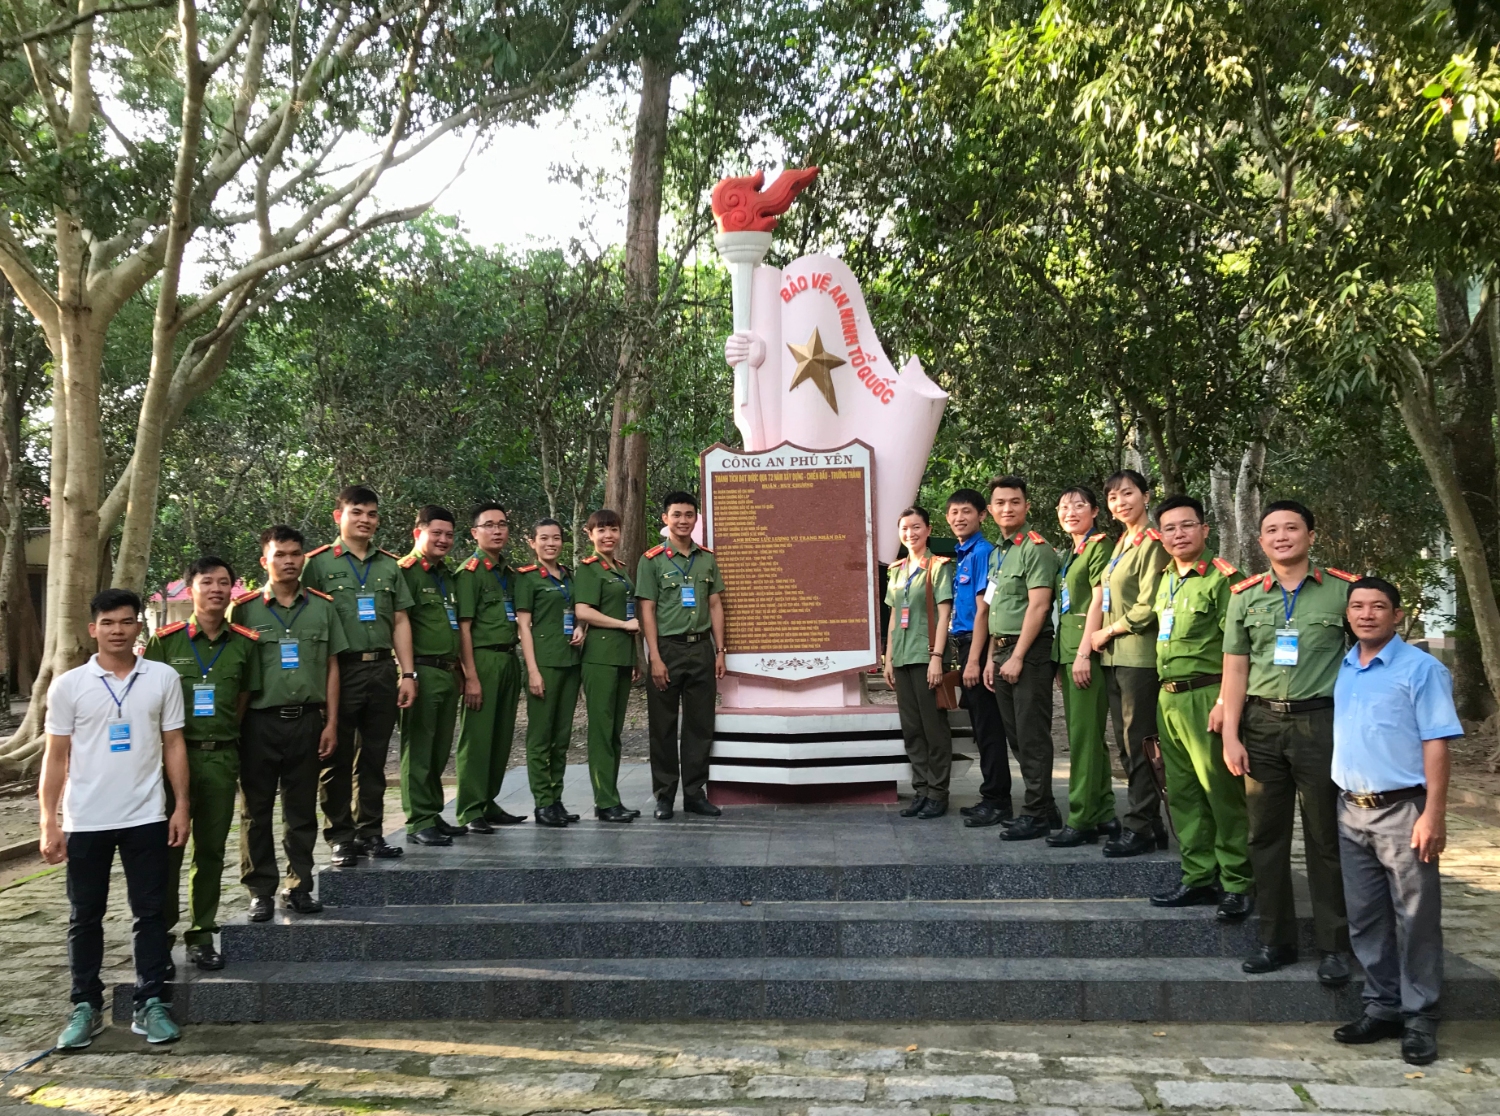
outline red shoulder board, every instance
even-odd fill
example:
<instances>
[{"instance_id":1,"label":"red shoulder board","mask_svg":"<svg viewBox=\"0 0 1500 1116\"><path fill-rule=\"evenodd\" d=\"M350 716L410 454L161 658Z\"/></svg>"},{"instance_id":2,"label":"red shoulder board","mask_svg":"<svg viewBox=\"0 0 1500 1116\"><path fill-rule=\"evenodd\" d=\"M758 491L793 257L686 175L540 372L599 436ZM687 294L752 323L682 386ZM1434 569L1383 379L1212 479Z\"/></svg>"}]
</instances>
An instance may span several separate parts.
<instances>
[{"instance_id":1,"label":"red shoulder board","mask_svg":"<svg viewBox=\"0 0 1500 1116\"><path fill-rule=\"evenodd\" d=\"M399 561L401 556L398 555L388 550L381 548L377 548L377 552L388 556Z\"/></svg>"},{"instance_id":2,"label":"red shoulder board","mask_svg":"<svg viewBox=\"0 0 1500 1116\"><path fill-rule=\"evenodd\" d=\"M187 625L185 621L180 621L160 627L156 630L155 635L158 639L175 633L186 628Z\"/></svg>"},{"instance_id":3,"label":"red shoulder board","mask_svg":"<svg viewBox=\"0 0 1500 1116\"><path fill-rule=\"evenodd\" d=\"M1159 542L1161 541L1161 535L1155 528L1147 528L1145 534L1152 539Z\"/></svg>"},{"instance_id":4,"label":"red shoulder board","mask_svg":"<svg viewBox=\"0 0 1500 1116\"><path fill-rule=\"evenodd\" d=\"M332 547L332 544L325 544L306 553L306 557L309 558L328 550Z\"/></svg>"},{"instance_id":5,"label":"red shoulder board","mask_svg":"<svg viewBox=\"0 0 1500 1116\"><path fill-rule=\"evenodd\" d=\"M538 564L531 564L520 568L514 572L523 573L532 572L538 569Z\"/></svg>"},{"instance_id":6,"label":"red shoulder board","mask_svg":"<svg viewBox=\"0 0 1500 1116\"><path fill-rule=\"evenodd\" d=\"M325 600L332 601L333 599L331 595L318 589L308 586L304 586L306 591Z\"/></svg>"},{"instance_id":7,"label":"red shoulder board","mask_svg":"<svg viewBox=\"0 0 1500 1116\"><path fill-rule=\"evenodd\" d=\"M1034 544L1045 545L1046 541L1044 537L1037 532L1033 530L1028 532L1028 536Z\"/></svg>"},{"instance_id":8,"label":"red shoulder board","mask_svg":"<svg viewBox=\"0 0 1500 1116\"><path fill-rule=\"evenodd\" d=\"M261 595L259 590L248 590L245 592L233 597L233 603L237 605L245 603Z\"/></svg>"},{"instance_id":9,"label":"red shoulder board","mask_svg":"<svg viewBox=\"0 0 1500 1116\"><path fill-rule=\"evenodd\" d=\"M644 553L643 557L648 558L653 558L663 553L665 549L665 545L658 545Z\"/></svg>"},{"instance_id":10,"label":"red shoulder board","mask_svg":"<svg viewBox=\"0 0 1500 1116\"><path fill-rule=\"evenodd\" d=\"M260 637L258 632L253 629L245 627L236 623L230 623L230 628L239 634L254 641L258 641Z\"/></svg>"},{"instance_id":11,"label":"red shoulder board","mask_svg":"<svg viewBox=\"0 0 1500 1116\"><path fill-rule=\"evenodd\" d=\"M1212 561L1215 568L1226 577L1230 577L1238 573L1237 569L1232 564L1221 557L1216 556Z\"/></svg>"},{"instance_id":12,"label":"red shoulder board","mask_svg":"<svg viewBox=\"0 0 1500 1116\"><path fill-rule=\"evenodd\" d=\"M1085 540L1085 545L1087 545L1108 538L1107 533L1103 532L1099 532L1092 535Z\"/></svg>"},{"instance_id":13,"label":"red shoulder board","mask_svg":"<svg viewBox=\"0 0 1500 1116\"><path fill-rule=\"evenodd\" d=\"M949 556L931 555L930 568L934 568L951 560Z\"/></svg>"},{"instance_id":14,"label":"red shoulder board","mask_svg":"<svg viewBox=\"0 0 1500 1116\"><path fill-rule=\"evenodd\" d=\"M698 550L699 549L713 556L714 551L706 547L699 546Z\"/></svg>"},{"instance_id":15,"label":"red shoulder board","mask_svg":"<svg viewBox=\"0 0 1500 1116\"><path fill-rule=\"evenodd\" d=\"M599 562L599 558L598 555L593 555L583 559L582 565L587 565Z\"/></svg>"},{"instance_id":16,"label":"red shoulder board","mask_svg":"<svg viewBox=\"0 0 1500 1116\"><path fill-rule=\"evenodd\" d=\"M420 556L415 552L404 557L397 560L400 567L404 569L408 569L415 565Z\"/></svg>"},{"instance_id":17,"label":"red shoulder board","mask_svg":"<svg viewBox=\"0 0 1500 1116\"><path fill-rule=\"evenodd\" d=\"M476 571L478 567L478 558L476 556L471 558L462 565L461 569L471 572Z\"/></svg>"},{"instance_id":18,"label":"red shoulder board","mask_svg":"<svg viewBox=\"0 0 1500 1116\"><path fill-rule=\"evenodd\" d=\"M1239 582L1231 587L1231 591L1237 594L1263 581L1263 575L1254 575Z\"/></svg>"},{"instance_id":19,"label":"red shoulder board","mask_svg":"<svg viewBox=\"0 0 1500 1116\"><path fill-rule=\"evenodd\" d=\"M1351 583L1361 580L1358 576L1343 570L1331 567L1322 567L1326 572L1335 577Z\"/></svg>"}]
</instances>

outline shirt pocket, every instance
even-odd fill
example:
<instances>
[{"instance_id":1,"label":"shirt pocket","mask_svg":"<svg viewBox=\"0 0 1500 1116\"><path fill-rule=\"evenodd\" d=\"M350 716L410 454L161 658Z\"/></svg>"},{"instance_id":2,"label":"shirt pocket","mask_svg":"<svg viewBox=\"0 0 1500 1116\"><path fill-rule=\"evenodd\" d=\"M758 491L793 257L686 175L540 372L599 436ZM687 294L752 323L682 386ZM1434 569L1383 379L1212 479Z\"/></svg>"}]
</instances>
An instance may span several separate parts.
<instances>
[{"instance_id":1,"label":"shirt pocket","mask_svg":"<svg viewBox=\"0 0 1500 1116\"><path fill-rule=\"evenodd\" d=\"M1341 655L1344 648L1344 617L1338 613L1311 613L1307 616L1299 619L1299 639L1309 652L1330 653L1334 655Z\"/></svg>"},{"instance_id":2,"label":"shirt pocket","mask_svg":"<svg viewBox=\"0 0 1500 1116\"><path fill-rule=\"evenodd\" d=\"M1281 627L1281 617L1268 606L1256 606L1247 611L1243 624L1251 645L1252 654L1271 651L1274 647L1276 629Z\"/></svg>"}]
</instances>

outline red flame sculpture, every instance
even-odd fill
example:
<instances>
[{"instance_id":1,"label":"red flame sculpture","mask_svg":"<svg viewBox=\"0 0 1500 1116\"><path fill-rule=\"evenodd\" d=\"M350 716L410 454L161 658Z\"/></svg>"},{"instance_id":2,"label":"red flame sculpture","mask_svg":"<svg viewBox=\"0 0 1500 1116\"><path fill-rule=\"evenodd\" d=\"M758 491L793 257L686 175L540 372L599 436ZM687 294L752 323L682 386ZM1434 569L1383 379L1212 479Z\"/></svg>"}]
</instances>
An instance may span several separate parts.
<instances>
[{"instance_id":1,"label":"red flame sculpture","mask_svg":"<svg viewBox=\"0 0 1500 1116\"><path fill-rule=\"evenodd\" d=\"M809 185L819 172L818 166L801 169L786 168L768 190L760 192L765 180L764 171L757 171L753 176L725 177L715 186L710 197L719 232L774 231L779 215L787 211L798 194Z\"/></svg>"}]
</instances>

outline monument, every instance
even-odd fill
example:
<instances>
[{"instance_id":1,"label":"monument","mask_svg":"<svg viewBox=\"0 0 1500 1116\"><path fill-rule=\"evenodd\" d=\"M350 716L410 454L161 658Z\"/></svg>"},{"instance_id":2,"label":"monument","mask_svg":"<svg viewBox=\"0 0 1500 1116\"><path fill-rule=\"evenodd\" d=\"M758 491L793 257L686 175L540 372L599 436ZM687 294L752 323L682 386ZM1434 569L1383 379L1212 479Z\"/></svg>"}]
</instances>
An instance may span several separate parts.
<instances>
[{"instance_id":1,"label":"monument","mask_svg":"<svg viewBox=\"0 0 1500 1116\"><path fill-rule=\"evenodd\" d=\"M734 328L724 351L734 369L733 414L744 443L741 451L718 445L703 453L704 543L716 551L725 577L727 677L721 685L709 791L714 801L895 801L895 783L908 769L895 707L870 704L860 677L879 661L881 586L877 563L890 564L897 556L896 517L916 496L947 398L913 357L897 372L875 335L858 281L841 259L819 253L801 257L781 269L764 265L778 217L817 175L817 168L786 170L764 191L764 174L723 179L713 191L717 246L731 268Z\"/></svg>"}]
</instances>

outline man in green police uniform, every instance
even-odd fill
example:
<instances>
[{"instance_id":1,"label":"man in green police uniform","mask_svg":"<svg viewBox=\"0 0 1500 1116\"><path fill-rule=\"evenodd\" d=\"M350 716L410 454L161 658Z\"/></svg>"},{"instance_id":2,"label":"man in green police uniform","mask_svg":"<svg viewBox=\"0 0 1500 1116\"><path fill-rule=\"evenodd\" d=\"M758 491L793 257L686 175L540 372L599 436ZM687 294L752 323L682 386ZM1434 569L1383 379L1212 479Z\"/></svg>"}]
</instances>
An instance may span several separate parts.
<instances>
[{"instance_id":1,"label":"man in green police uniform","mask_svg":"<svg viewBox=\"0 0 1500 1116\"><path fill-rule=\"evenodd\" d=\"M1295 500L1270 503L1261 518L1260 544L1271 563L1271 572L1234 584L1223 642L1222 730L1225 763L1232 773L1246 775L1249 847L1258 898L1261 948L1243 963L1245 972L1268 973L1298 960L1298 937L1290 860L1295 803L1301 808L1316 944L1322 955L1317 975L1325 985L1338 987L1349 980L1349 941L1338 841L1335 786L1331 772L1333 744L1333 690L1346 643L1344 614L1353 574L1312 565L1308 556L1315 537L1313 513Z\"/></svg>"},{"instance_id":2,"label":"man in green police uniform","mask_svg":"<svg viewBox=\"0 0 1500 1116\"><path fill-rule=\"evenodd\" d=\"M723 581L713 553L692 542L699 509L697 498L684 491L672 491L663 498L662 519L670 534L666 543L648 550L639 560L636 583L641 625L650 662L650 684L647 689L651 765L657 820L671 819L680 772L686 812L717 817L722 811L707 800L706 789L713 735L716 682L725 672ZM682 718L680 766L678 740L679 706Z\"/></svg>"},{"instance_id":3,"label":"man in green police uniform","mask_svg":"<svg viewBox=\"0 0 1500 1116\"><path fill-rule=\"evenodd\" d=\"M414 604L393 554L372 545L380 521L378 496L370 488L355 485L341 490L333 516L340 533L339 541L309 552L302 582L332 596L350 646L341 656L337 747L332 755L323 759L320 774L320 799L326 822L324 837L332 847L333 866L354 866L361 854L381 858L400 857L405 849L383 841L383 809L386 784L385 765L398 711L411 705L417 692L412 660L412 640L407 611ZM393 648L400 678L390 664Z\"/></svg>"},{"instance_id":4,"label":"man in green police uniform","mask_svg":"<svg viewBox=\"0 0 1500 1116\"><path fill-rule=\"evenodd\" d=\"M214 946L227 834L233 819L238 782L240 724L251 693L261 687L261 675L256 632L225 620L236 576L225 560L207 555L190 564L183 578L195 609L189 620L160 627L147 644L144 657L169 664L181 675L186 721L184 728L189 768L189 802L193 851L189 882L190 926L183 935L189 959L203 969L222 969L224 960ZM168 889L163 906L166 928L171 931L181 914L180 879L185 847L169 848ZM167 811L174 809L171 785L167 787Z\"/></svg>"},{"instance_id":5,"label":"man in green police uniform","mask_svg":"<svg viewBox=\"0 0 1500 1116\"><path fill-rule=\"evenodd\" d=\"M262 591L246 593L235 599L233 619L258 633L261 687L253 696L245 718L241 752L242 819L241 824L241 880L251 894L249 919L260 923L271 919L279 875L272 819L278 787L281 791L287 870L282 905L301 914L319 913L323 905L312 896L319 761L333 754L336 746L340 675L338 656L349 648L342 623L329 595L300 584L305 561L303 534L288 525L275 525L262 533L260 562L270 578Z\"/></svg>"},{"instance_id":6,"label":"man in green police uniform","mask_svg":"<svg viewBox=\"0 0 1500 1116\"><path fill-rule=\"evenodd\" d=\"M984 684L995 693L1006 735L1017 755L1025 785L1024 805L1012 824L1002 829L1001 840L1029 840L1042 837L1062 823L1051 785L1054 754L1052 739L1053 630L1051 611L1058 566L1056 554L1041 534L1026 529L1029 500L1025 479L1017 476L1000 476L990 482L989 510L1002 534L990 556L987 587L976 608L975 631L987 631L991 660L984 668ZM982 643L974 640L966 673L973 673L984 655Z\"/></svg>"},{"instance_id":7,"label":"man in green police uniform","mask_svg":"<svg viewBox=\"0 0 1500 1116\"><path fill-rule=\"evenodd\" d=\"M1158 585L1155 607L1158 623L1157 672L1162 684L1157 706L1157 720L1171 813L1180 848L1182 875L1178 888L1150 897L1153 906L1170 907L1218 904L1218 918L1237 921L1250 913L1252 880L1247 848L1247 825L1243 778L1230 773L1223 761L1222 739L1211 727L1220 690L1224 625L1231 597L1229 580L1239 575L1231 563L1205 552L1209 531L1200 501L1182 494L1164 500L1154 511L1164 546L1172 561Z\"/></svg>"},{"instance_id":8,"label":"man in green police uniform","mask_svg":"<svg viewBox=\"0 0 1500 1116\"><path fill-rule=\"evenodd\" d=\"M452 825L440 816L445 798L441 778L453 746L460 684L454 670L461 667L459 656L459 624L452 576L443 560L455 541L455 515L441 506L427 505L419 510L413 532L415 547L398 562L413 604L409 614L418 687L417 699L400 714L400 784L408 837L423 845L446 846L469 832L465 825Z\"/></svg>"},{"instance_id":9,"label":"man in green police uniform","mask_svg":"<svg viewBox=\"0 0 1500 1116\"><path fill-rule=\"evenodd\" d=\"M501 809L496 802L511 753L521 690L521 665L515 653L518 641L514 596L516 575L503 558L509 531L508 511L496 501L483 501L471 510L471 534L477 549L454 575L464 686L456 764L457 772L456 821L473 833L493 834L495 825L517 824L526 819Z\"/></svg>"}]
</instances>

